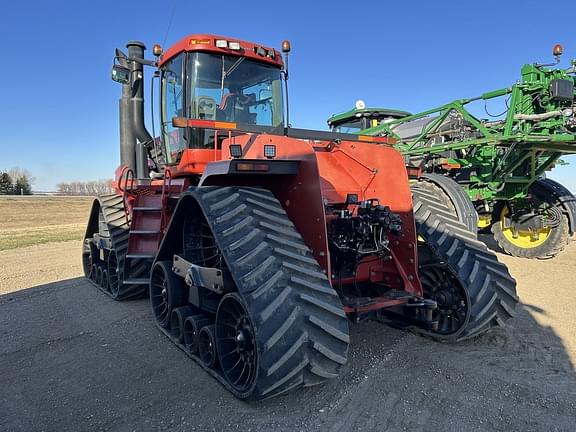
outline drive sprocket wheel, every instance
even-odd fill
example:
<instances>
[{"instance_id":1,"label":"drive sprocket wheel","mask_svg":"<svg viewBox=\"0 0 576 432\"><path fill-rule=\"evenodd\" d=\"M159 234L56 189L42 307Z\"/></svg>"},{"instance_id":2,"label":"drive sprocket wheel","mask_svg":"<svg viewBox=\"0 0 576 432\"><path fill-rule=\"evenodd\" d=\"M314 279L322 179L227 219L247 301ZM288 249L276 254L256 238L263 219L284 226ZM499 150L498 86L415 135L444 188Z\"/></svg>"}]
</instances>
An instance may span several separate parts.
<instances>
[{"instance_id":1,"label":"drive sprocket wheel","mask_svg":"<svg viewBox=\"0 0 576 432\"><path fill-rule=\"evenodd\" d=\"M505 265L500 263L495 255L466 228L442 203L418 189L413 189L414 212L417 233L420 239L418 251L419 273L425 297L435 300L439 306L433 315L439 322L438 330L425 333L435 338L444 341L459 341L480 335L492 327L501 326L515 314L515 307L518 302L515 280L511 277Z\"/></svg>"},{"instance_id":2,"label":"drive sprocket wheel","mask_svg":"<svg viewBox=\"0 0 576 432\"><path fill-rule=\"evenodd\" d=\"M231 386L238 392L245 392L253 386L256 378L257 368L257 352L255 331L249 315L242 299L238 294L232 293L225 296L220 302L216 318L216 342L218 355L223 372Z\"/></svg>"}]
</instances>

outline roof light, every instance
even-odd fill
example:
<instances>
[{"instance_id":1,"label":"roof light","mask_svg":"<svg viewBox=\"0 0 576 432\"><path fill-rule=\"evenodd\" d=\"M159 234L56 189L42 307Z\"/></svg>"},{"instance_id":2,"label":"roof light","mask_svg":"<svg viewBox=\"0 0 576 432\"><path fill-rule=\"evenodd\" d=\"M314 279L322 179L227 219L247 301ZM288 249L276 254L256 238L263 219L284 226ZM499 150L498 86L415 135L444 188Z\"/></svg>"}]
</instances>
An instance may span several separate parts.
<instances>
[{"instance_id":1,"label":"roof light","mask_svg":"<svg viewBox=\"0 0 576 432\"><path fill-rule=\"evenodd\" d=\"M153 47L153 52L154 56L158 56L162 55L163 51L162 47L158 44L155 44Z\"/></svg>"},{"instance_id":2,"label":"roof light","mask_svg":"<svg viewBox=\"0 0 576 432\"><path fill-rule=\"evenodd\" d=\"M264 156L269 159L273 159L276 155L276 146L274 145L264 145Z\"/></svg>"},{"instance_id":3,"label":"roof light","mask_svg":"<svg viewBox=\"0 0 576 432\"><path fill-rule=\"evenodd\" d=\"M287 53L291 51L291 45L289 41L288 40L284 40L282 43L282 52Z\"/></svg>"},{"instance_id":4,"label":"roof light","mask_svg":"<svg viewBox=\"0 0 576 432\"><path fill-rule=\"evenodd\" d=\"M240 43L238 42L229 42L228 44L228 48L232 50L240 50L241 48Z\"/></svg>"},{"instance_id":5,"label":"roof light","mask_svg":"<svg viewBox=\"0 0 576 432\"><path fill-rule=\"evenodd\" d=\"M362 100L357 100L355 103L355 108L358 109L364 109L366 106L364 101Z\"/></svg>"},{"instance_id":6,"label":"roof light","mask_svg":"<svg viewBox=\"0 0 576 432\"><path fill-rule=\"evenodd\" d=\"M263 47L258 47L254 49L256 53L257 54L261 56L266 56L267 52Z\"/></svg>"},{"instance_id":7,"label":"roof light","mask_svg":"<svg viewBox=\"0 0 576 432\"><path fill-rule=\"evenodd\" d=\"M553 48L553 55L556 57L558 57L562 55L563 53L563 49L562 45L558 44L556 44Z\"/></svg>"},{"instance_id":8,"label":"roof light","mask_svg":"<svg viewBox=\"0 0 576 432\"><path fill-rule=\"evenodd\" d=\"M267 56L273 59L275 58L275 53L273 49L269 49L267 52Z\"/></svg>"},{"instance_id":9,"label":"roof light","mask_svg":"<svg viewBox=\"0 0 576 432\"><path fill-rule=\"evenodd\" d=\"M230 156L233 158L238 158L242 157L242 149L241 145L231 145L229 146Z\"/></svg>"},{"instance_id":10,"label":"roof light","mask_svg":"<svg viewBox=\"0 0 576 432\"><path fill-rule=\"evenodd\" d=\"M228 41L226 40L216 40L215 44L217 48L228 48Z\"/></svg>"}]
</instances>

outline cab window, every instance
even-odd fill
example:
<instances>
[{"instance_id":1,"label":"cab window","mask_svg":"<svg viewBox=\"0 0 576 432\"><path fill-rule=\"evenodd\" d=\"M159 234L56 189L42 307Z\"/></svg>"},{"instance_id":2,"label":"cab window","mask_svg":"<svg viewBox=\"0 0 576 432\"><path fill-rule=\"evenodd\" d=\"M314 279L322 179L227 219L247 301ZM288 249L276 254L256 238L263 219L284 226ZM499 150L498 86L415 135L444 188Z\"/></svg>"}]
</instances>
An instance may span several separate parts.
<instances>
[{"instance_id":1,"label":"cab window","mask_svg":"<svg viewBox=\"0 0 576 432\"><path fill-rule=\"evenodd\" d=\"M185 117L185 113L183 109L185 100L183 67L184 63L183 58L185 55L181 54L166 64L162 70L162 81L161 85L162 103L162 134L167 163L172 164L178 162L184 149L186 148L186 143L184 137L184 129L180 128L174 128L171 120L175 117Z\"/></svg>"}]
</instances>

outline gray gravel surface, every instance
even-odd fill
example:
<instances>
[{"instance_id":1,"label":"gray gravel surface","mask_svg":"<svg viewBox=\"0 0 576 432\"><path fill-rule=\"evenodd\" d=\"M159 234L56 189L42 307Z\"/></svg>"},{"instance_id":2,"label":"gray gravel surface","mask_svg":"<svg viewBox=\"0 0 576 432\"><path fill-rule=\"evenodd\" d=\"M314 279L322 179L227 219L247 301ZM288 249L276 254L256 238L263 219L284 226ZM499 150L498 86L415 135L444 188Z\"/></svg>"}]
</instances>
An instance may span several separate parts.
<instances>
[{"instance_id":1,"label":"gray gravel surface","mask_svg":"<svg viewBox=\"0 0 576 432\"><path fill-rule=\"evenodd\" d=\"M327 384L259 403L245 403L237 400L189 359L155 328L146 299L116 304L80 277L5 295L0 298L0 431L136 431L159 430L190 431L267 431L271 430L372 431L422 430L511 431L576 431L576 379L573 367L561 341L550 328L541 327L523 307L512 327L475 340L455 345L442 344L374 322L352 325L352 349L348 365L341 377Z\"/></svg>"}]
</instances>

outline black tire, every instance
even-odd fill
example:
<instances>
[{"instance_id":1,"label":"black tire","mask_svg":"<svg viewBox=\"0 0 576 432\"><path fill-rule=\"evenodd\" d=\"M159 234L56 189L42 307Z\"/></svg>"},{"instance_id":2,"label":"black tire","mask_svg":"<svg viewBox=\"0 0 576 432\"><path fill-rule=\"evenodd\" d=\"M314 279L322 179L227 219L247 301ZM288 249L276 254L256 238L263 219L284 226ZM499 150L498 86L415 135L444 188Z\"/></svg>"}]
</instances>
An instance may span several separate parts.
<instances>
[{"instance_id":1,"label":"black tire","mask_svg":"<svg viewBox=\"0 0 576 432\"><path fill-rule=\"evenodd\" d=\"M417 189L422 193L431 197L435 197L455 215L461 223L465 225L470 232L477 234L478 230L478 215L475 208L466 191L455 181L448 177L437 174L426 174L415 182L411 183L411 189Z\"/></svg>"},{"instance_id":2,"label":"black tire","mask_svg":"<svg viewBox=\"0 0 576 432\"><path fill-rule=\"evenodd\" d=\"M447 325L440 325L439 330L426 333L438 340L455 342L477 336L496 326L503 326L515 313L515 309L518 299L516 292L516 282L510 275L506 266L498 261L497 257L481 242L443 205L437 200L416 189L413 190L414 210L417 233L424 238L424 243L419 243L419 271L425 297L437 300L439 307L435 314L436 319L452 321ZM450 287L443 292L442 296L438 295L438 284Z\"/></svg>"},{"instance_id":3,"label":"black tire","mask_svg":"<svg viewBox=\"0 0 576 432\"><path fill-rule=\"evenodd\" d=\"M178 343L182 343L184 336L184 323L186 319L194 313L194 308L191 306L182 306L173 309L171 313L170 324L170 332L172 336Z\"/></svg>"},{"instance_id":4,"label":"black tire","mask_svg":"<svg viewBox=\"0 0 576 432\"><path fill-rule=\"evenodd\" d=\"M571 193L558 183L548 179L539 179L530 188L530 192L535 195L541 200L548 203L551 207L550 211L555 216L556 226L551 227L547 237L543 243L533 247L522 247L525 245L514 244L514 240L507 238L504 232L500 216L501 212L506 205L505 203L497 209L495 221L492 225L492 232L494 239L500 247L508 254L512 256L530 259L549 259L554 257L562 251L570 243L571 231L567 212L572 210L573 203L565 194L561 198L555 194L556 190L565 191L566 195ZM550 189L552 184L555 189Z\"/></svg>"},{"instance_id":5,"label":"black tire","mask_svg":"<svg viewBox=\"0 0 576 432\"><path fill-rule=\"evenodd\" d=\"M215 327L216 326L212 325L201 327L198 337L198 342L199 356L200 360L204 366L211 369L216 367L218 361L216 340L215 339Z\"/></svg>"},{"instance_id":6,"label":"black tire","mask_svg":"<svg viewBox=\"0 0 576 432\"><path fill-rule=\"evenodd\" d=\"M230 187L203 187L191 190L182 197L174 213L166 238L175 239L189 223L187 218L202 217L208 223L225 265L225 273L230 275L236 290L241 297L255 329L258 358L258 369L254 385L245 391L240 391L228 382L228 388L237 398L255 400L269 398L302 387L314 385L336 377L347 359L349 339L347 319L341 302L324 273L278 201L271 192L262 189ZM160 249L158 257L172 256L175 251Z\"/></svg>"},{"instance_id":7,"label":"black tire","mask_svg":"<svg viewBox=\"0 0 576 432\"><path fill-rule=\"evenodd\" d=\"M197 355L198 353L198 336L201 328L205 326L209 325L213 323L213 319L206 315L199 314L201 315L193 315L186 318L184 323L183 342L186 349L188 351L192 354Z\"/></svg>"},{"instance_id":8,"label":"black tire","mask_svg":"<svg viewBox=\"0 0 576 432\"><path fill-rule=\"evenodd\" d=\"M177 276L173 273L170 261L158 261L153 267L150 278L150 295L152 311L157 323L163 328L169 329L171 314L174 309L184 305L186 301L186 293L182 279Z\"/></svg>"},{"instance_id":9,"label":"black tire","mask_svg":"<svg viewBox=\"0 0 576 432\"><path fill-rule=\"evenodd\" d=\"M565 249L570 240L568 218L562 213L558 226L550 228L550 232L544 243L538 246L529 248L521 247L510 242L504 234L502 226L499 220L492 224L492 234L494 239L503 251L512 256L530 259L549 259L554 257Z\"/></svg>"}]
</instances>

